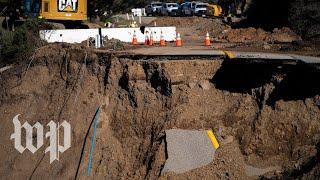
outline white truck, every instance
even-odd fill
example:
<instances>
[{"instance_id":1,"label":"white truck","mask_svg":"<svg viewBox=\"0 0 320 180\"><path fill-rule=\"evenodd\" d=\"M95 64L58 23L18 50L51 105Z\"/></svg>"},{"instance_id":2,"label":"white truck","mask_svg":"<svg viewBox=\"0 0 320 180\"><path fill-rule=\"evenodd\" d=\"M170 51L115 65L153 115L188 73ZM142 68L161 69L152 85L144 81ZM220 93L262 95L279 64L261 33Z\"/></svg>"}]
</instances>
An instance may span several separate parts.
<instances>
[{"instance_id":1,"label":"white truck","mask_svg":"<svg viewBox=\"0 0 320 180\"><path fill-rule=\"evenodd\" d=\"M165 16L169 15L171 16L175 16L179 14L179 5L176 3L163 3L161 10L161 15Z\"/></svg>"},{"instance_id":2,"label":"white truck","mask_svg":"<svg viewBox=\"0 0 320 180\"><path fill-rule=\"evenodd\" d=\"M152 15L152 16L159 15L160 13L160 11L162 7L162 2L152 2L151 4L145 7L145 11L147 16Z\"/></svg>"},{"instance_id":3,"label":"white truck","mask_svg":"<svg viewBox=\"0 0 320 180\"><path fill-rule=\"evenodd\" d=\"M193 15L200 16L206 16L207 12L207 8L208 4L207 3L203 3L199 2L200 3L196 3L192 8Z\"/></svg>"}]
</instances>

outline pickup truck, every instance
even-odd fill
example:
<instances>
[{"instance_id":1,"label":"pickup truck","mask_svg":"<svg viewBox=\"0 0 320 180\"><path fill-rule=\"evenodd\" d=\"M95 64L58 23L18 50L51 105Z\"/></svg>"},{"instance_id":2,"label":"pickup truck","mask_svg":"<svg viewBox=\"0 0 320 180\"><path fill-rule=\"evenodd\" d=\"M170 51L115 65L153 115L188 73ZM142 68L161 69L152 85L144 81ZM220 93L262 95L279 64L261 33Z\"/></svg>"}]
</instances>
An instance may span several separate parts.
<instances>
[{"instance_id":1,"label":"pickup truck","mask_svg":"<svg viewBox=\"0 0 320 180\"><path fill-rule=\"evenodd\" d=\"M207 12L207 8L208 4L206 3L197 3L193 6L192 13L193 11L193 15L200 16L206 16Z\"/></svg>"},{"instance_id":2,"label":"pickup truck","mask_svg":"<svg viewBox=\"0 0 320 180\"><path fill-rule=\"evenodd\" d=\"M161 15L165 16L169 15L171 16L175 16L179 15L179 5L176 3L163 3L162 6L161 11L160 9Z\"/></svg>"},{"instance_id":3,"label":"pickup truck","mask_svg":"<svg viewBox=\"0 0 320 180\"><path fill-rule=\"evenodd\" d=\"M162 3L160 2L152 2L151 4L145 7L146 15L148 16L152 15L151 16L159 15L160 14L160 10L162 7Z\"/></svg>"}]
</instances>

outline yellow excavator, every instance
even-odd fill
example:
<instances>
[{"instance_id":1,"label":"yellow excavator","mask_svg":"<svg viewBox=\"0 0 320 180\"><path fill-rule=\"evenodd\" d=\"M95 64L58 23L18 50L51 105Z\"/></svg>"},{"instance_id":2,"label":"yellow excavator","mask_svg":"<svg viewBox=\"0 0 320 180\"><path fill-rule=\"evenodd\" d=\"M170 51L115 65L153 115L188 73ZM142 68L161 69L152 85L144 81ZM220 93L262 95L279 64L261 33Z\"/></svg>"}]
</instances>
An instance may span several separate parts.
<instances>
[{"instance_id":1,"label":"yellow excavator","mask_svg":"<svg viewBox=\"0 0 320 180\"><path fill-rule=\"evenodd\" d=\"M222 15L222 7L216 4L208 4L207 7L207 16L210 17L221 17Z\"/></svg>"},{"instance_id":2,"label":"yellow excavator","mask_svg":"<svg viewBox=\"0 0 320 180\"><path fill-rule=\"evenodd\" d=\"M8 4L8 9L7 7L5 15L10 17L7 20L6 18L7 24L11 24L9 29L12 29L11 26L17 26L21 24L28 18L37 18L44 19L55 27L58 28L88 28L88 25L83 24L84 21L87 21L87 0L18 0L12 4Z\"/></svg>"},{"instance_id":3,"label":"yellow excavator","mask_svg":"<svg viewBox=\"0 0 320 180\"><path fill-rule=\"evenodd\" d=\"M62 21L83 21L87 20L87 0L41 0L41 8L39 18L42 18L47 20Z\"/></svg>"}]
</instances>

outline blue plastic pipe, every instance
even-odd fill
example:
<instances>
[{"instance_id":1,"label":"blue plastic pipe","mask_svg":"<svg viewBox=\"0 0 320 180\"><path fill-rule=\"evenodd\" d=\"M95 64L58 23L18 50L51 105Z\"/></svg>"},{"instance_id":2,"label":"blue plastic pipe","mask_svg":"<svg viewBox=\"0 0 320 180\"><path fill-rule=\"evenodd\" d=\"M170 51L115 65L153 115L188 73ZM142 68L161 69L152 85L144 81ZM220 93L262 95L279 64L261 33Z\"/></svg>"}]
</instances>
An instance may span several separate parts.
<instances>
[{"instance_id":1,"label":"blue plastic pipe","mask_svg":"<svg viewBox=\"0 0 320 180\"><path fill-rule=\"evenodd\" d=\"M90 176L91 172L91 167L93 156L94 149L95 145L96 133L97 125L99 121L101 108L100 106L97 110L96 114L94 118L94 122L93 126L94 126L92 139L91 140L91 147L89 155L89 159L87 167L87 176Z\"/></svg>"}]
</instances>

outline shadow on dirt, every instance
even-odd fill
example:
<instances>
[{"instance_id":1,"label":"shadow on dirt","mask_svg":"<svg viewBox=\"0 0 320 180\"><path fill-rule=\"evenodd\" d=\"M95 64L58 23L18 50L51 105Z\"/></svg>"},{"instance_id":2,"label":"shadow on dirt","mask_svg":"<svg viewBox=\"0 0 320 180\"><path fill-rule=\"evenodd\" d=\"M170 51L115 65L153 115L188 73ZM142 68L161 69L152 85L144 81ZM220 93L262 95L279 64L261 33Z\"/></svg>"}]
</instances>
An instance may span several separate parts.
<instances>
[{"instance_id":1,"label":"shadow on dirt","mask_svg":"<svg viewBox=\"0 0 320 180\"><path fill-rule=\"evenodd\" d=\"M315 96L320 94L320 71L303 65L297 65L297 66L290 69L289 68L287 72L285 72L286 76L270 95L269 99L267 100L267 104L271 106L274 106L275 102L279 100L290 101L303 100L307 98L311 98Z\"/></svg>"},{"instance_id":2,"label":"shadow on dirt","mask_svg":"<svg viewBox=\"0 0 320 180\"><path fill-rule=\"evenodd\" d=\"M275 103L280 100L289 101L303 100L307 98L312 98L315 96L320 94L320 71L314 68L302 64L292 65L288 65L252 63L243 63L228 61L224 61L221 67L211 80L215 85L217 89L223 90L235 93L247 93L252 95L254 89L263 87L266 83L273 83L274 89L270 93L266 102L267 105L274 107Z\"/></svg>"},{"instance_id":3,"label":"shadow on dirt","mask_svg":"<svg viewBox=\"0 0 320 180\"><path fill-rule=\"evenodd\" d=\"M211 82L214 83L217 89L224 90L235 93L245 93L252 94L252 89L261 87L271 80L273 76L278 70L276 65L265 64L243 63L236 62L232 61L224 61L221 68L217 72L212 79Z\"/></svg>"}]
</instances>

